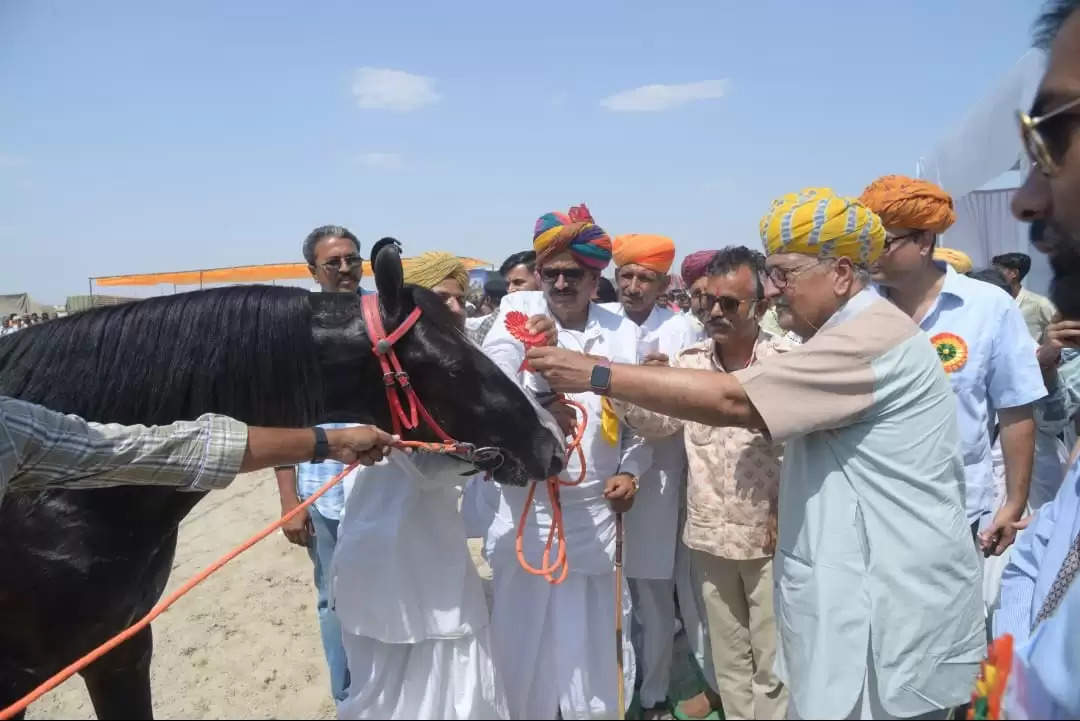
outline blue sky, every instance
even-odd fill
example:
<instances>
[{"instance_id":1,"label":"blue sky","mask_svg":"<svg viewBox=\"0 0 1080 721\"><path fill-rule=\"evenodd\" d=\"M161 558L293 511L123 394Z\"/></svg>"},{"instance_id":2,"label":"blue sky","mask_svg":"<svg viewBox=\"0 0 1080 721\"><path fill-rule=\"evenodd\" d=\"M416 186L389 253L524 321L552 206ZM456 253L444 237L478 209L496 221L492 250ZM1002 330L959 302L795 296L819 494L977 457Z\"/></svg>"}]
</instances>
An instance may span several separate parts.
<instances>
[{"instance_id":1,"label":"blue sky","mask_svg":"<svg viewBox=\"0 0 1080 721\"><path fill-rule=\"evenodd\" d=\"M496 261L529 245L536 216L584 201L608 232L662 232L675 238L680 256L703 248L757 243L757 221L775 196L809 185L828 185L851 195L886 171L912 173L918 156L931 148L1026 50L1038 3L976 0L893 2L524 3L368 2L24 2L0 1L0 293L27 291L43 302L61 303L67 294L86 293L87 276L300 260L300 242L312 227L330 222L348 226L368 245L383 235L397 236L409 254L438 248Z\"/></svg>"}]
</instances>

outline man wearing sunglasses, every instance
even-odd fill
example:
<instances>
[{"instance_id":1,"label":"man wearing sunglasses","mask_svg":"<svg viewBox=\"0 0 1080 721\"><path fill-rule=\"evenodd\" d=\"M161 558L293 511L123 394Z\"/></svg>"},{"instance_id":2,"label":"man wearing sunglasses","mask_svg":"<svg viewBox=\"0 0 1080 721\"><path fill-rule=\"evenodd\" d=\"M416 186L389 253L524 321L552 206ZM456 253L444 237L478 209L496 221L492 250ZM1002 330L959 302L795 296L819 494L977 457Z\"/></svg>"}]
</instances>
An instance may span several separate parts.
<instances>
[{"instance_id":1,"label":"man wearing sunglasses","mask_svg":"<svg viewBox=\"0 0 1080 721\"><path fill-rule=\"evenodd\" d=\"M640 680L639 699L646 720L668 714L666 702L670 678L674 640L675 604L674 569L679 512L686 461L681 438L665 437L651 441L652 467L640 480L640 489L634 500L634 508L625 515L624 564L633 600L635 626L633 635ZM658 303L670 283L669 272L675 256L675 243L665 235L630 234L615 237L613 251L620 302L602 306L634 322L638 332L638 362L656 358L667 359L700 339L684 316Z\"/></svg>"},{"instance_id":2,"label":"man wearing sunglasses","mask_svg":"<svg viewBox=\"0 0 1080 721\"><path fill-rule=\"evenodd\" d=\"M776 540L776 519L782 448L758 431L734 427L712 427L633 407L626 415L627 424L648 439L665 438L682 444L689 459L686 519L682 540L691 551L692 597L703 599L717 690L728 718L783 719L787 708L787 691L773 672L776 650L776 630L773 608L772 556ZM745 247L730 247L716 252L708 266L701 304L708 314L709 339L689 346L672 355L671 366L717 372L740 370L787 349L790 345L760 328L760 321L765 311L765 257Z\"/></svg>"},{"instance_id":3,"label":"man wearing sunglasses","mask_svg":"<svg viewBox=\"0 0 1080 721\"><path fill-rule=\"evenodd\" d=\"M332 695L337 702L346 699L350 680L339 620L330 605L331 563L337 543L340 520L345 502L344 483L339 483L281 528L290 543L306 548L314 567L314 578L317 594L317 609L323 646L328 666ZM316 228L303 240L302 253L312 277L325 293L358 293L363 270L360 243L356 236L343 226L326 225ZM276 469L282 513L290 512L302 501L343 470L344 465L334 462L325 462L320 464L302 463L297 466L284 466ZM327 423L322 428L346 428L351 424Z\"/></svg>"},{"instance_id":4,"label":"man wearing sunglasses","mask_svg":"<svg viewBox=\"0 0 1080 721\"><path fill-rule=\"evenodd\" d=\"M1006 708L1015 718L1075 718L1080 716L1080 687L1077 683L1076 640L1080 614L1080 540L1080 466L1074 461L1054 499L1038 510L1018 541L1002 577L999 609L994 616L994 633L1013 635L1017 645L1015 671L1023 676L1027 693L1012 695ZM1049 50L1047 66L1030 113L1019 113L1021 135L1033 167L1012 201L1016 218L1042 226L1040 234L1032 234L1038 248L1048 253L1054 274L1050 297L1065 320L1052 327L1051 334L1065 347L1080 348L1080 89L1080 1L1060 0L1050 3L1037 24L1036 46Z\"/></svg>"},{"instance_id":5,"label":"man wearing sunglasses","mask_svg":"<svg viewBox=\"0 0 1080 721\"><path fill-rule=\"evenodd\" d=\"M599 390L620 401L704 425L756 429L784 447L778 506L778 541L774 561L776 622L778 631L777 675L790 692L789 716L807 718L902 718L943 713L966 699L986 646L978 557L965 519L962 463L954 397L938 356L912 319L879 295L870 284L869 267L882 253L886 233L876 215L854 199L839 197L827 188L809 188L777 199L759 225L768 256L765 296L775 300L780 324L806 339L802 345L732 372L616 364L611 367L608 386ZM596 360L563 349L533 348L527 360L558 391L588 390Z\"/></svg>"},{"instance_id":6,"label":"man wearing sunglasses","mask_svg":"<svg viewBox=\"0 0 1080 721\"><path fill-rule=\"evenodd\" d=\"M890 300L917 322L934 343L957 398L957 408L964 461L967 515L974 536L985 555L1000 555L1015 540L1015 525L1025 512L1034 458L1035 428L1032 404L1046 395L1033 341L1020 310L1009 296L992 286L956 273L951 267L932 258L938 235L948 229L955 220L952 197L931 182L889 174L868 185L860 199L881 218L887 233L885 251L874 267L874 280L884 287ZM1004 504L995 510L991 433L996 415L999 424L1007 492Z\"/></svg>"},{"instance_id":7,"label":"man wearing sunglasses","mask_svg":"<svg viewBox=\"0 0 1080 721\"><path fill-rule=\"evenodd\" d=\"M477 500L482 514L491 519L484 551L494 573L494 596L491 624L495 667L504 684L512 718L618 718L617 685L622 680L627 704L633 695L634 656L628 633L623 638L624 679L618 679L611 653L615 620L614 589L615 513L629 511L641 476L651 467L651 449L620 423L600 396L585 392L569 396L585 406L589 417L581 440L587 474L581 484L561 486L559 494L566 540L567 578L556 585L522 567L515 545L515 528L523 527L521 557L535 566L541 561L552 524L551 508L541 485L525 513L528 489L485 484ZM557 345L603 359L604 369L612 362L637 363L637 329L633 322L591 302L599 277L611 258L611 240L582 206L565 213L555 212L542 215L534 229L534 244L543 292L516 292L504 298L498 317L485 339L483 350L509 375L540 396L550 390L540 377L523 367L525 347L506 327L507 313L548 314L557 321ZM581 471L575 454L560 478L573 483ZM630 596L623 587L621 610L624 628L630 629ZM605 384L602 370L593 381Z\"/></svg>"}]
</instances>

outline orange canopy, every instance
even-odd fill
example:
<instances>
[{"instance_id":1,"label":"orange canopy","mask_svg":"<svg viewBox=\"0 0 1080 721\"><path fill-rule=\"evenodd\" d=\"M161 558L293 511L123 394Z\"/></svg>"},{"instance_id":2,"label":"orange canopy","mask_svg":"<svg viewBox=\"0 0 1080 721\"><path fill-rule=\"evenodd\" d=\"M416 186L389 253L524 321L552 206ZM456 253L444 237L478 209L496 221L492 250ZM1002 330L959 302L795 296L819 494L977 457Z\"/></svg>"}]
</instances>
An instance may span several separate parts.
<instances>
[{"instance_id":1,"label":"orange canopy","mask_svg":"<svg viewBox=\"0 0 1080 721\"><path fill-rule=\"evenodd\" d=\"M92 279L97 286L147 286L160 284L195 285L206 283L247 283L289 279L307 279L311 277L306 263L280 263L275 264L244 266L173 272L96 277ZM472 258L460 258L467 270L490 267L488 261ZM369 261L364 261L363 270L365 275L370 275L372 271ZM403 258L403 265L407 271L412 260L411 258Z\"/></svg>"}]
</instances>

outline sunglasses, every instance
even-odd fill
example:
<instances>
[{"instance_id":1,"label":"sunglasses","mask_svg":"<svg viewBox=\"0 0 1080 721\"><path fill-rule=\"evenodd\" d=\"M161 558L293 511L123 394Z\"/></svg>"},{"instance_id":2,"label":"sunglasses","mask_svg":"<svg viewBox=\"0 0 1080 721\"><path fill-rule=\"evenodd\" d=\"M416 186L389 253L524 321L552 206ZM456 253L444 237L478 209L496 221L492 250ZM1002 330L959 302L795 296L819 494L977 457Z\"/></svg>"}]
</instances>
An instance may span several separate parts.
<instances>
[{"instance_id":1,"label":"sunglasses","mask_svg":"<svg viewBox=\"0 0 1080 721\"><path fill-rule=\"evenodd\" d=\"M763 298L741 299L723 295L719 296L703 292L700 296L702 310L711 311L718 303L724 315L729 316L735 315L746 305L754 306Z\"/></svg>"},{"instance_id":2,"label":"sunglasses","mask_svg":"<svg viewBox=\"0 0 1080 721\"><path fill-rule=\"evenodd\" d=\"M362 257L355 255L336 257L331 258L324 262L319 264L322 269L328 273L338 273L342 264L346 265L346 272L349 272L362 265L363 261Z\"/></svg>"},{"instance_id":3,"label":"sunglasses","mask_svg":"<svg viewBox=\"0 0 1080 721\"><path fill-rule=\"evenodd\" d=\"M578 283L584 278L585 270L581 268L569 268L565 269L553 268L545 268L540 271L541 278L544 282L552 285L556 283L561 276L567 284L573 285Z\"/></svg>"},{"instance_id":4,"label":"sunglasses","mask_svg":"<svg viewBox=\"0 0 1080 721\"><path fill-rule=\"evenodd\" d=\"M1032 163L1047 177L1053 176L1060 172L1062 161L1069 148L1073 133L1080 116L1066 112L1080 105L1080 96L1043 115L1034 117L1023 111L1018 111L1017 115L1022 142Z\"/></svg>"}]
</instances>

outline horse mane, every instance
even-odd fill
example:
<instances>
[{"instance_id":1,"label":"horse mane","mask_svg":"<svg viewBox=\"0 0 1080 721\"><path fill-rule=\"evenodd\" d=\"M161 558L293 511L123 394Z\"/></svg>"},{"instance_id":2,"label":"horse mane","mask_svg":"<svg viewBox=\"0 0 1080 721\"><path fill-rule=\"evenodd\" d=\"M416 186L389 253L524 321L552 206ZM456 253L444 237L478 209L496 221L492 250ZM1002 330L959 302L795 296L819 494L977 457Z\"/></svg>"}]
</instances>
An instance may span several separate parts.
<instances>
[{"instance_id":1,"label":"horse mane","mask_svg":"<svg viewBox=\"0 0 1080 721\"><path fill-rule=\"evenodd\" d=\"M0 339L0 393L96 421L154 425L195 418L206 412L224 413L254 425L299 426L317 422L322 414L322 378L312 332L307 290L254 285L221 288L152 298L122 305L95 309L32 327Z\"/></svg>"}]
</instances>

